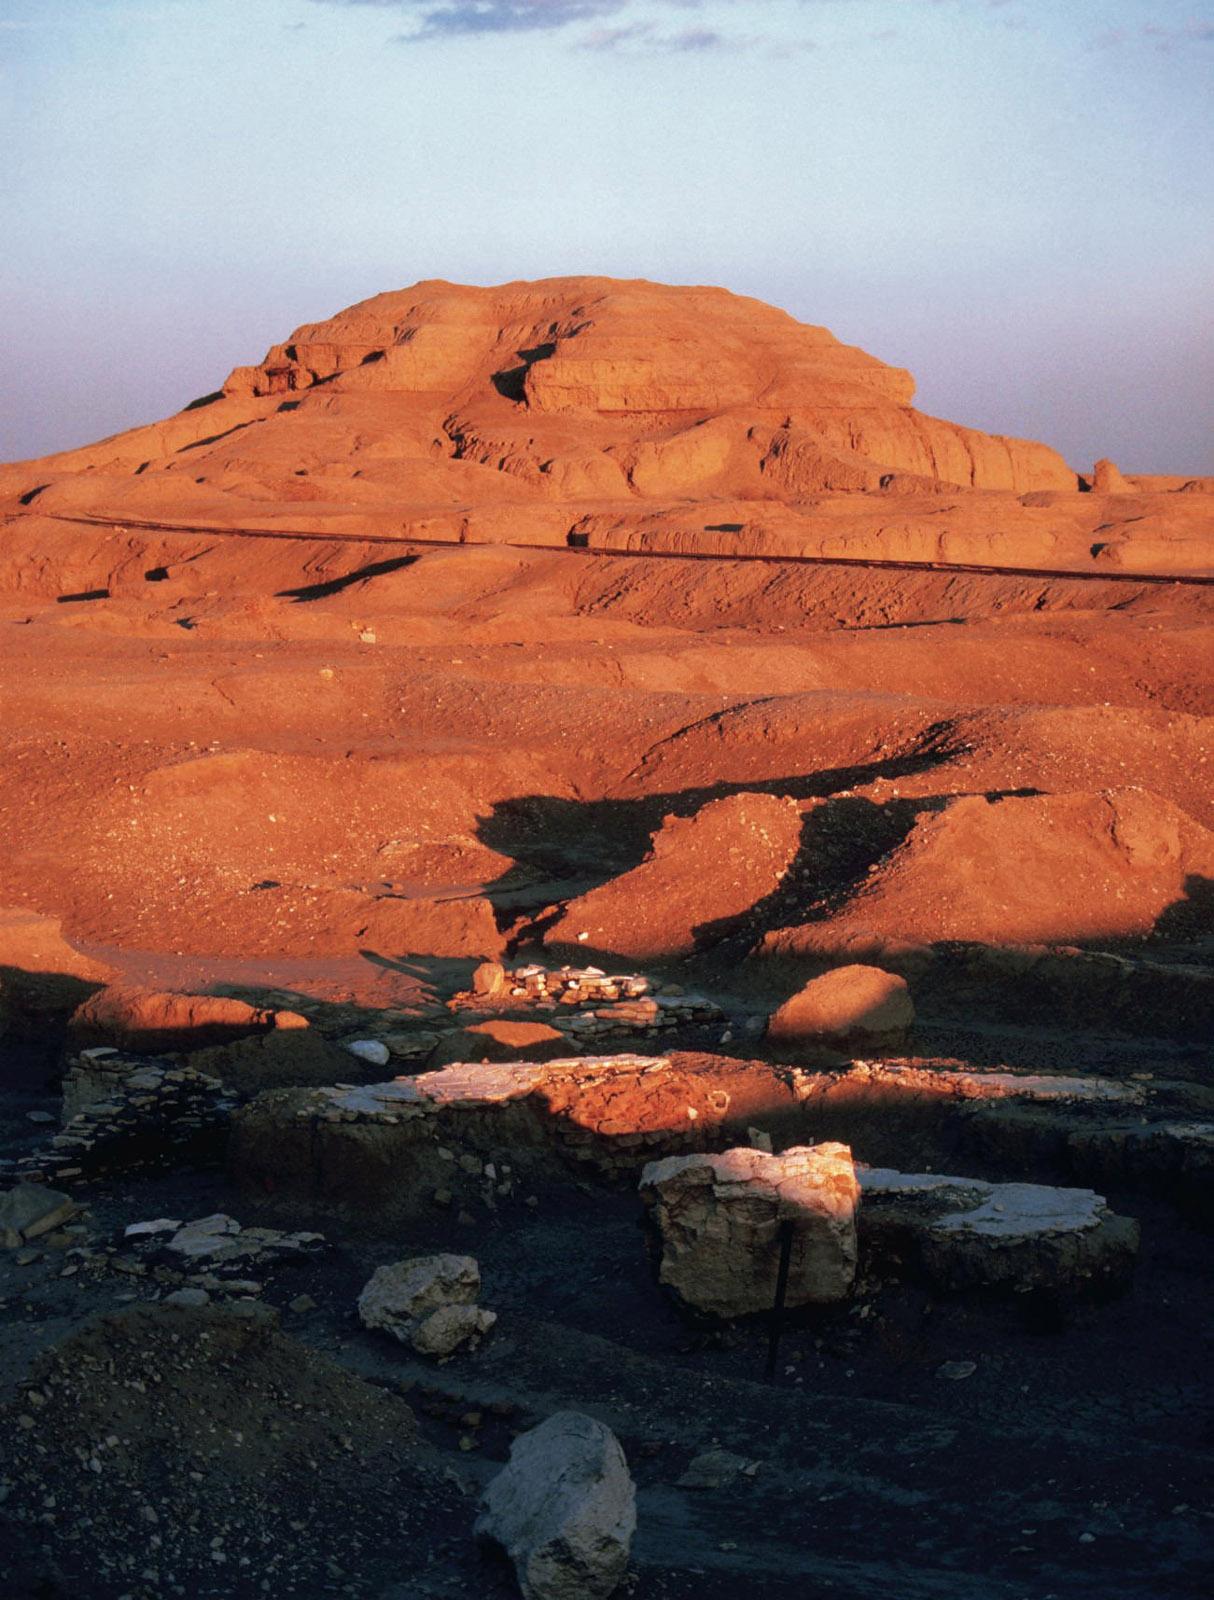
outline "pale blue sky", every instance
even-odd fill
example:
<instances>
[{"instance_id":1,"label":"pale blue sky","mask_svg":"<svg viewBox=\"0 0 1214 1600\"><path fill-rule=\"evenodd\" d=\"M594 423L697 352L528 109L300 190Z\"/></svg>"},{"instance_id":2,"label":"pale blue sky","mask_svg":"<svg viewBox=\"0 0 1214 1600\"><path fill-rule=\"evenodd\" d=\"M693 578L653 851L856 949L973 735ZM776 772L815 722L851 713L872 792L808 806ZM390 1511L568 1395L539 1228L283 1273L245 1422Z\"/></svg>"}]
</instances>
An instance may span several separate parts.
<instances>
[{"instance_id":1,"label":"pale blue sky","mask_svg":"<svg viewBox=\"0 0 1214 1600\"><path fill-rule=\"evenodd\" d=\"M1047 439L1081 467L1108 453L1132 471L1211 471L1214 3L1174 0L0 0L0 344L0 460L66 447L175 410L304 321L425 276L484 283L581 271L723 285L770 300L917 374L922 408L973 425Z\"/></svg>"}]
</instances>

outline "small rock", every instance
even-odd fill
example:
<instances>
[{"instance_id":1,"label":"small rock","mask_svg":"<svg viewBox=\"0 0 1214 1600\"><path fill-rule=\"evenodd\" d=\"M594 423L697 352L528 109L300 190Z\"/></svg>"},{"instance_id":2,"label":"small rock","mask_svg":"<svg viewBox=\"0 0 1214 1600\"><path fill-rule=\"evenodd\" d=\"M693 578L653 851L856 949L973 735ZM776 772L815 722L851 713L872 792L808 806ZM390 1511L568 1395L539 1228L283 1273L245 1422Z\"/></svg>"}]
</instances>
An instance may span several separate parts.
<instances>
[{"instance_id":1,"label":"small rock","mask_svg":"<svg viewBox=\"0 0 1214 1600\"><path fill-rule=\"evenodd\" d=\"M497 1314L473 1305L453 1304L440 1307L422 1320L411 1325L409 1341L417 1353L437 1358L448 1357L465 1344L474 1345L496 1324Z\"/></svg>"},{"instance_id":2,"label":"small rock","mask_svg":"<svg viewBox=\"0 0 1214 1600\"><path fill-rule=\"evenodd\" d=\"M969 1378L977 1371L977 1363L972 1361L952 1361L943 1363L937 1370L937 1377L954 1381L958 1381Z\"/></svg>"},{"instance_id":3,"label":"small rock","mask_svg":"<svg viewBox=\"0 0 1214 1600\"><path fill-rule=\"evenodd\" d=\"M753 1476L758 1464L727 1450L719 1448L713 1448L693 1458L686 1470L677 1481L679 1487L697 1489L716 1489L726 1487L742 1474Z\"/></svg>"},{"instance_id":4,"label":"small rock","mask_svg":"<svg viewBox=\"0 0 1214 1600\"><path fill-rule=\"evenodd\" d=\"M197 1308L207 1305L210 1301L210 1295L205 1289L186 1287L172 1292L165 1297L163 1304L189 1308Z\"/></svg>"},{"instance_id":5,"label":"small rock","mask_svg":"<svg viewBox=\"0 0 1214 1600\"><path fill-rule=\"evenodd\" d=\"M361 1039L342 1040L342 1048L351 1054L374 1065L381 1066L385 1065L390 1061L391 1052L380 1039Z\"/></svg>"}]
</instances>

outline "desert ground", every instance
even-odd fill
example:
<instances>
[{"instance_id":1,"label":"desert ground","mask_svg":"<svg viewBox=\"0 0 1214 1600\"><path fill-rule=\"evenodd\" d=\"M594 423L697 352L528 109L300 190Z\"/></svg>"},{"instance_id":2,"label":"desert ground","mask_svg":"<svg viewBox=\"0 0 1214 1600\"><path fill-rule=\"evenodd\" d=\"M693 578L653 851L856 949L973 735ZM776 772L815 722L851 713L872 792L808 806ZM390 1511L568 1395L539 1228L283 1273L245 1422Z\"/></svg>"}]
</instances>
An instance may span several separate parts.
<instances>
[{"instance_id":1,"label":"desert ground","mask_svg":"<svg viewBox=\"0 0 1214 1600\"><path fill-rule=\"evenodd\" d=\"M1214 1125L1214 478L1141 476L918 413L911 376L767 306L722 291L571 277L483 290L424 282L303 328L171 418L63 455L0 467L0 1183L10 1203L0 1261L0 1545L12 1554L11 1595L36 1597L598 1595L936 1600L1154 1600L1209 1592ZM635 1528L597 1572L531 1573L500 1536L474 1537L481 1500L518 1439L570 1409L612 1430L635 1488ZM475 1259L480 1293L457 1293L468 1336L428 1346L419 1314L359 1315L375 1269L437 1253Z\"/></svg>"}]
</instances>

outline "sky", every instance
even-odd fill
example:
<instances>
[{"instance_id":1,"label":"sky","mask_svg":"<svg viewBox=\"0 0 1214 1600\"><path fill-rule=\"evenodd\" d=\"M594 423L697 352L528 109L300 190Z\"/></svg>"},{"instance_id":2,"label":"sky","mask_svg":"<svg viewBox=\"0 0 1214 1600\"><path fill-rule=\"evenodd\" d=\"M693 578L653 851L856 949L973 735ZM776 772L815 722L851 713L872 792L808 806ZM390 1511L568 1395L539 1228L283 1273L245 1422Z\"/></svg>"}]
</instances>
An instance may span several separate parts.
<instances>
[{"instance_id":1,"label":"sky","mask_svg":"<svg viewBox=\"0 0 1214 1600\"><path fill-rule=\"evenodd\" d=\"M1214 472L1214 4L1209 0L0 0L0 461L45 454L172 413L292 331L364 297L429 277L481 284L581 272L723 286L770 301L917 375L920 408L976 427L1047 440L1080 469L1107 454L1129 472Z\"/></svg>"}]
</instances>

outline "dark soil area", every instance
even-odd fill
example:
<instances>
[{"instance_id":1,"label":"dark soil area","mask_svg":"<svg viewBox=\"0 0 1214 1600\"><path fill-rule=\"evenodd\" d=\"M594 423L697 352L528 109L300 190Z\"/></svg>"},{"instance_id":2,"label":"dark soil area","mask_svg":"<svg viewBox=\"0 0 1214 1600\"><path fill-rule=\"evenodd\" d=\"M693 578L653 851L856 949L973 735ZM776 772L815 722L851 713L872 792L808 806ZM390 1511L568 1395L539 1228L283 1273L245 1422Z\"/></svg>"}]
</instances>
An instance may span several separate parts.
<instances>
[{"instance_id":1,"label":"dark soil area","mask_svg":"<svg viewBox=\"0 0 1214 1600\"><path fill-rule=\"evenodd\" d=\"M940 1296L864 1265L851 1302L789 1321L770 1382L764 1321L720 1329L689 1321L656 1289L630 1189L572 1182L539 1189L474 1218L440 1210L391 1238L312 1215L328 1247L297 1262L248 1269L257 1286L220 1288L199 1312L153 1304L187 1280L120 1242L131 1221L229 1212L245 1225L281 1222L280 1210L233 1196L220 1172L174 1172L81 1190L82 1222L0 1259L5 1417L0 1534L13 1559L15 1595L54 1597L344 1595L399 1600L455 1594L510 1595L512 1581L471 1540L477 1493L507 1455L512 1436L562 1407L584 1408L616 1430L638 1486L638 1527L628 1592L640 1597L800 1596L1135 1600L1208 1593L1214 1424L1208 1375L1214 1344L1214 1283L1208 1239L1164 1203L1110 1196L1143 1225L1141 1261L1128 1294L1111 1300ZM376 1265L437 1249L473 1254L482 1268L481 1300L500 1320L481 1350L436 1366L356 1321L356 1296ZM2 1133L8 1154L46 1137L27 1113L57 1106L35 1052L8 1052ZM679 1486L691 1459L717 1445L745 1459L749 1469L715 1490ZM1059 1049L1037 1040L1038 1067Z\"/></svg>"}]
</instances>

